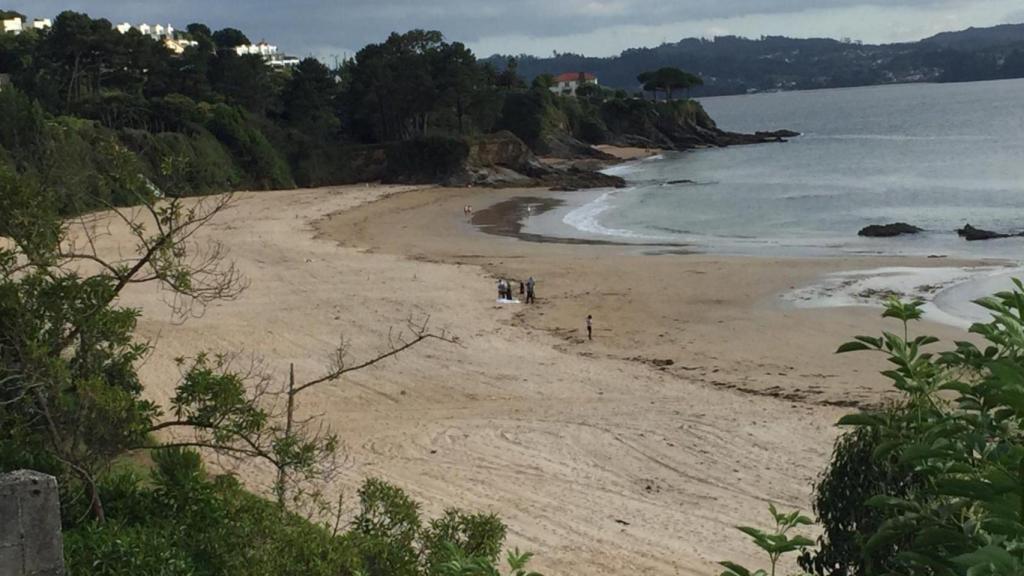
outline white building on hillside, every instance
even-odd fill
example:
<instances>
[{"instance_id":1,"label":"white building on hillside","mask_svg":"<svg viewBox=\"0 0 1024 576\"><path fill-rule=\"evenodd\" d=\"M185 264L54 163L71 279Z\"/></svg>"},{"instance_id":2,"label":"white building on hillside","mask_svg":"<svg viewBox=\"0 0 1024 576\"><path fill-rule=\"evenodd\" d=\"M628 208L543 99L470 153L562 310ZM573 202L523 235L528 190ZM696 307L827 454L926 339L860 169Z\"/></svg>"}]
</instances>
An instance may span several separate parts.
<instances>
[{"instance_id":1,"label":"white building on hillside","mask_svg":"<svg viewBox=\"0 0 1024 576\"><path fill-rule=\"evenodd\" d=\"M278 68L289 68L298 65L300 61L298 58L284 54L279 51L277 46L268 44L265 40L255 44L241 45L234 48L235 52L240 56L251 55L257 55L263 58L267 65Z\"/></svg>"},{"instance_id":2,"label":"white building on hillside","mask_svg":"<svg viewBox=\"0 0 1024 576\"><path fill-rule=\"evenodd\" d=\"M20 34L23 30L24 26L23 20L19 17L15 17L2 20L2 29L4 33Z\"/></svg>"},{"instance_id":3,"label":"white building on hillside","mask_svg":"<svg viewBox=\"0 0 1024 576\"><path fill-rule=\"evenodd\" d=\"M141 34L162 42L167 49L177 54L182 54L188 47L197 46L198 42L180 37L176 32L173 26L169 24L165 26L159 24L151 26L145 22L135 26L127 22L123 22L114 27L119 33L124 34L134 29Z\"/></svg>"},{"instance_id":4,"label":"white building on hillside","mask_svg":"<svg viewBox=\"0 0 1024 576\"><path fill-rule=\"evenodd\" d=\"M270 45L266 41L262 41L257 44L253 44L236 46L235 49L236 53L240 56L247 55L258 55L263 56L266 60L278 53L278 47L274 45Z\"/></svg>"},{"instance_id":5,"label":"white building on hillside","mask_svg":"<svg viewBox=\"0 0 1024 576\"><path fill-rule=\"evenodd\" d=\"M598 86L598 79L594 74L582 72L567 72L555 76L553 85L550 87L550 91L557 94L575 96L577 89L582 86L588 84Z\"/></svg>"},{"instance_id":6,"label":"white building on hillside","mask_svg":"<svg viewBox=\"0 0 1024 576\"><path fill-rule=\"evenodd\" d=\"M47 18L35 18L32 23L32 27L37 30L44 30L52 28L52 23L51 19Z\"/></svg>"}]
</instances>

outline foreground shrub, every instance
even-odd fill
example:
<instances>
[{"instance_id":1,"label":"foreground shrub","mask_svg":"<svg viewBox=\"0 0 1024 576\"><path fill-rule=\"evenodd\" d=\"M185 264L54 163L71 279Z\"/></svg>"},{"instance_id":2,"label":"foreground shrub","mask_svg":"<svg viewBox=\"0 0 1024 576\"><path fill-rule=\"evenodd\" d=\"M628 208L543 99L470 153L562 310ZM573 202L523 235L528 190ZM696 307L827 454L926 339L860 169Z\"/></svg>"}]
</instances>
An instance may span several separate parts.
<instances>
[{"instance_id":1,"label":"foreground shrub","mask_svg":"<svg viewBox=\"0 0 1024 576\"><path fill-rule=\"evenodd\" d=\"M883 414L862 414L846 417L843 423L876 431L881 441L874 451L875 459L894 458L911 469L921 483L905 495L876 494L865 503L881 511L886 518L863 546L866 555L895 545L896 573L917 574L1009 575L1024 572L1024 349L1024 285L1015 279L1015 289L977 302L992 313L992 322L972 326L970 330L986 341L984 349L965 341L957 342L955 350L934 354L922 351L938 340L923 335L910 340L908 323L921 318L921 302L903 303L892 301L884 314L903 322L903 336L884 332L880 338L860 337L839 351L873 350L883 352L895 368L884 373L908 399L907 408L891 418Z\"/></svg>"},{"instance_id":2,"label":"foreground shrub","mask_svg":"<svg viewBox=\"0 0 1024 576\"><path fill-rule=\"evenodd\" d=\"M921 319L923 302L890 300L882 316L900 321L901 333L883 332L879 337L861 336L839 348L839 352L872 351L884 354L893 367L883 373L903 395L897 407L848 415L839 422L854 428L838 442L831 466L818 486L815 504L825 530L818 550L804 553L800 564L820 574L890 574L950 576L1010 576L1024 573L1024 283L1014 279L1014 288L976 302L991 312L992 320L969 328L985 345L959 340L951 351L927 352L939 340L929 336L911 337L910 323ZM728 564L730 576L750 574L745 569Z\"/></svg>"},{"instance_id":3,"label":"foreground shrub","mask_svg":"<svg viewBox=\"0 0 1024 576\"><path fill-rule=\"evenodd\" d=\"M800 566L810 573L829 576L866 575L873 573L869 567L886 571L895 568L895 556L902 542L875 548L868 554L865 549L868 538L878 530L886 517L884 511L863 504L873 496L907 497L919 483L910 468L893 455L886 458L876 458L874 453L880 444L880 432L872 428L859 428L841 436L836 443L830 464L821 477L815 489L813 502L815 514L823 532L817 541L817 550L805 552L799 560Z\"/></svg>"},{"instance_id":4,"label":"foreground shrub","mask_svg":"<svg viewBox=\"0 0 1024 576\"><path fill-rule=\"evenodd\" d=\"M505 527L495 516L466 514L453 509L426 525L421 518L418 504L396 487L379 480L369 479L359 491L359 511L347 532L336 533L336 526L319 525L245 491L232 476L209 476L197 452L180 449L162 449L153 453L153 468L146 483L138 474L126 470L103 478L100 487L108 512L106 521L75 523L75 516L83 512L87 503L68 509L65 551L69 574L108 576L334 576L349 574L403 576L497 574L497 560L505 538ZM512 554L517 569L525 570L526 555ZM449 572L457 564L463 572Z\"/></svg>"}]
</instances>

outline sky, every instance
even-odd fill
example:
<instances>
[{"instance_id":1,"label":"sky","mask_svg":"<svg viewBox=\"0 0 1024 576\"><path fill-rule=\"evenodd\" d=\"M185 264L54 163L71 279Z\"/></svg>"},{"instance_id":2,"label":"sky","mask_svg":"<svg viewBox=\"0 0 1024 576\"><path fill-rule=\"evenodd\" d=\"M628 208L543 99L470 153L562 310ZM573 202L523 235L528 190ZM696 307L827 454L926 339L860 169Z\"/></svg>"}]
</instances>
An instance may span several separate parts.
<instances>
[{"instance_id":1,"label":"sky","mask_svg":"<svg viewBox=\"0 0 1024 576\"><path fill-rule=\"evenodd\" d=\"M390 32L419 28L441 30L449 40L465 42L481 58L495 53L546 56L555 51L607 57L632 47L653 46L687 37L710 37L729 34L753 37L770 35L846 38L872 43L916 40L941 31L1024 21L1024 2L1018 0L525 0L0 0L0 8L13 9L32 17L51 17L68 8L117 22L169 23L180 29L192 22L204 22L214 29L231 26L243 30L253 42L265 39L293 56L316 56L327 62L350 56L367 43L383 41Z\"/></svg>"}]
</instances>

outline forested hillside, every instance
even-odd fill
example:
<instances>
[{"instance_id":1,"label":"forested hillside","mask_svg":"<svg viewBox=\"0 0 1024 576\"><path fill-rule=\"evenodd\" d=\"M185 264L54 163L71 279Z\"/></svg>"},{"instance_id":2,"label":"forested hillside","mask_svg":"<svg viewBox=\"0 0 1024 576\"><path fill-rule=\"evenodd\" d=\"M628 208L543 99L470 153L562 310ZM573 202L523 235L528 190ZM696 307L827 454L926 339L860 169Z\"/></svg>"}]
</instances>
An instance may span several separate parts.
<instances>
[{"instance_id":1,"label":"forested hillside","mask_svg":"<svg viewBox=\"0 0 1024 576\"><path fill-rule=\"evenodd\" d=\"M693 95L735 94L756 91L809 89L910 82L955 82L1024 77L1024 23L943 33L919 42L879 45L820 38L804 39L770 36L754 39L731 36L704 39L690 38L652 48L629 49L614 57L596 58L567 53L545 58L522 56L517 58L518 71L527 78L546 73L556 74L567 71L584 71L596 74L603 85L632 92L640 89L637 72L669 65L685 69L704 77L704 85L693 89ZM508 56L495 56L488 60L498 66L507 61Z\"/></svg>"},{"instance_id":2,"label":"forested hillside","mask_svg":"<svg viewBox=\"0 0 1024 576\"><path fill-rule=\"evenodd\" d=\"M51 30L0 35L0 73L9 76L12 85L0 91L0 165L54 193L64 214L135 203L140 181L156 194L197 195L236 189L267 189L377 181L414 183L547 184L572 187L614 185L622 181L593 174L569 173L538 164L532 153L568 157L596 155L591 144L612 143L680 148L765 141L775 137L728 134L719 131L696 102L687 99L657 102L598 87L574 97L553 94L544 78L527 85L512 68L499 72L458 42L448 42L439 31L413 30L367 46L334 70L309 57L292 69L270 67L259 55L239 55L233 48L249 43L243 32L232 28L214 31L201 24L189 24L185 38L196 43L178 55L158 41L133 30L121 34L106 20L66 11L56 18ZM489 167L508 168L522 176L497 182Z\"/></svg>"}]
</instances>

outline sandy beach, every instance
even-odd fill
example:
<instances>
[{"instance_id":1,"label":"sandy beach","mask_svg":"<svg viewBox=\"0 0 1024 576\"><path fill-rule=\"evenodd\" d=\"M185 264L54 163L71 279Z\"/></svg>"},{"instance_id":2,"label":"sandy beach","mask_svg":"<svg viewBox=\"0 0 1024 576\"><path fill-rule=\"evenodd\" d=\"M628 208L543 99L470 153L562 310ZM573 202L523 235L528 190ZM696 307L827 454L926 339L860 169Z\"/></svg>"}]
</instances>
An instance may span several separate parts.
<instances>
[{"instance_id":1,"label":"sandy beach","mask_svg":"<svg viewBox=\"0 0 1024 576\"><path fill-rule=\"evenodd\" d=\"M729 559L758 566L762 561L735 524L765 524L767 502L808 511L814 478L824 469L837 431L833 423L853 406L881 402L889 388L877 374L883 362L867 356L834 356L835 348L855 334L879 332L886 325L871 308L795 309L781 302L778 295L830 272L891 265L936 266L932 260L873 258L792 259L727 257L648 247L526 242L513 237L480 233L461 213L466 203L481 208L538 191L355 186L306 190L236 194L235 205L202 233L223 243L251 285L238 300L218 303L184 323L174 322L158 290L137 286L124 295L122 304L143 308L139 334L157 345L141 371L150 397L165 402L177 379L174 358L208 350L255 356L279 379L293 362L300 381L320 376L340 335L349 341L354 362L384 348L389 331L424 318L459 338L457 346L433 341L339 383L312 389L299 406L306 414L320 414L345 441L344 475L330 488L354 507L354 493L365 476L382 477L411 492L431 515L451 506L498 513L510 527L509 545L537 552L533 568L548 574L718 574L714 562ZM496 278L537 279L537 304L496 305ZM271 478L267 469L245 469L244 480L265 490ZM925 329L947 340L962 333L957 329L926 323ZM115 226L103 245L114 251L127 237ZM594 341L585 340L586 315L594 317Z\"/></svg>"}]
</instances>

